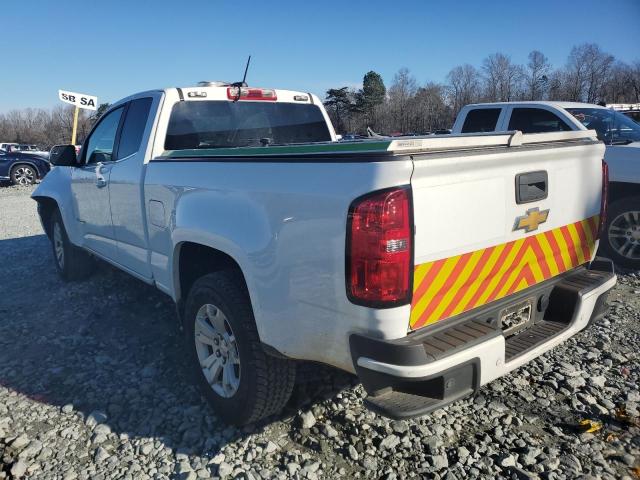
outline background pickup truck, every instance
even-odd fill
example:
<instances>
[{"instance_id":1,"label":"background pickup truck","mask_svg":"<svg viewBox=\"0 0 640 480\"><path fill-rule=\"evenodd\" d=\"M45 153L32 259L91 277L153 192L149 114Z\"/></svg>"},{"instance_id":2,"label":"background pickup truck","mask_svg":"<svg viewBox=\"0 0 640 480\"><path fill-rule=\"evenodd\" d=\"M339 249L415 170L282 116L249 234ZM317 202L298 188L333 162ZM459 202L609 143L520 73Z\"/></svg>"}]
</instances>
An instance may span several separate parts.
<instances>
[{"instance_id":1,"label":"background pickup truck","mask_svg":"<svg viewBox=\"0 0 640 480\"><path fill-rule=\"evenodd\" d=\"M225 85L148 91L113 104L90 133L77 158L73 146L60 146L50 152L55 167L33 194L46 233L51 239L57 268L65 280L79 279L90 273L96 256L169 294L175 302L195 375L207 398L226 422L249 423L278 412L287 402L295 379L296 359L323 362L358 375L368 392L367 405L394 418L421 415L466 395L567 339L603 314L606 294L616 281L611 262L594 258L603 210L603 146L591 131L523 135L519 133L420 137L339 142L318 98L306 93Z\"/></svg>"},{"instance_id":2,"label":"background pickup truck","mask_svg":"<svg viewBox=\"0 0 640 480\"><path fill-rule=\"evenodd\" d=\"M620 265L634 269L640 269L640 125L620 112L597 105L572 102L539 102L517 102L474 104L465 106L459 114L453 128L453 133L520 131L524 133L595 130L598 138L606 144L605 160L608 165L610 181L608 194L610 204L600 251Z\"/></svg>"}]
</instances>

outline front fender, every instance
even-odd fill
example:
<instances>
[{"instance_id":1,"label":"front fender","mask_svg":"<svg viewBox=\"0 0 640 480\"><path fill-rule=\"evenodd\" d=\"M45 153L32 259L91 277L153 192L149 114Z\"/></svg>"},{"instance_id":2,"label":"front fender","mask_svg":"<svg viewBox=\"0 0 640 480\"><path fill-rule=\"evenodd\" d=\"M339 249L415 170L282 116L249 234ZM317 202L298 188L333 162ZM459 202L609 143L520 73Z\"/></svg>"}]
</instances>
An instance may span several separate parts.
<instances>
[{"instance_id":1,"label":"front fender","mask_svg":"<svg viewBox=\"0 0 640 480\"><path fill-rule=\"evenodd\" d=\"M51 170L33 192L31 196L36 202L40 199L47 198L55 201L61 214L62 219L69 239L75 245L80 246L82 242L82 236L75 216L73 204L73 198L71 190L71 173L72 167L64 167L58 166Z\"/></svg>"}]
</instances>

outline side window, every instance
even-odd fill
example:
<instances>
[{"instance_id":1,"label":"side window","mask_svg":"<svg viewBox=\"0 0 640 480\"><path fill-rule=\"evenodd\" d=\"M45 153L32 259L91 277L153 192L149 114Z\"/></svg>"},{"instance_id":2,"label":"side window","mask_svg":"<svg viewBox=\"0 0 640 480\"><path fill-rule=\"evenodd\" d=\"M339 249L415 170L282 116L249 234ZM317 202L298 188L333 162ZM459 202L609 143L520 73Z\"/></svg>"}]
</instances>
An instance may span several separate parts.
<instances>
[{"instance_id":1,"label":"side window","mask_svg":"<svg viewBox=\"0 0 640 480\"><path fill-rule=\"evenodd\" d=\"M470 110L467 114L462 129L462 133L492 132L495 131L501 108L481 108Z\"/></svg>"},{"instance_id":2,"label":"side window","mask_svg":"<svg viewBox=\"0 0 640 480\"><path fill-rule=\"evenodd\" d=\"M112 160L112 155L119 124L124 108L120 107L104 116L98 125L85 142L86 144L83 155L83 163L90 164L100 162L107 162Z\"/></svg>"},{"instance_id":3,"label":"side window","mask_svg":"<svg viewBox=\"0 0 640 480\"><path fill-rule=\"evenodd\" d=\"M553 112L547 110L536 108L514 108L512 112L508 128L510 130L519 130L526 134L529 133L538 133L564 131L571 131L570 126Z\"/></svg>"},{"instance_id":4,"label":"side window","mask_svg":"<svg viewBox=\"0 0 640 480\"><path fill-rule=\"evenodd\" d=\"M135 153L139 150L152 102L152 98L149 97L133 100L130 104L126 114L121 133L117 154L118 159L124 158Z\"/></svg>"}]
</instances>

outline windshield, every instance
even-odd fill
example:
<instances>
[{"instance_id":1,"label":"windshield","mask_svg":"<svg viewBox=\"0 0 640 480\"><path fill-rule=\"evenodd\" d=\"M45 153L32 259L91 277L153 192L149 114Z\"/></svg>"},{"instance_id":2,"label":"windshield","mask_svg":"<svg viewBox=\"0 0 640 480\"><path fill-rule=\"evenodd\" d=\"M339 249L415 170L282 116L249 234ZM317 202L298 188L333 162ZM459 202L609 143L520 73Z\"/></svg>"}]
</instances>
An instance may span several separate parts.
<instances>
[{"instance_id":1,"label":"windshield","mask_svg":"<svg viewBox=\"0 0 640 480\"><path fill-rule=\"evenodd\" d=\"M325 120L318 105L268 102L222 101L183 101L175 104L172 111L165 141L165 150L174 150L222 148L330 141L331 137Z\"/></svg>"},{"instance_id":2,"label":"windshield","mask_svg":"<svg viewBox=\"0 0 640 480\"><path fill-rule=\"evenodd\" d=\"M633 142L640 141L640 125L628 117L618 112L612 110L601 108L570 108L566 110L583 124L586 128L596 130L599 139L608 144L627 144Z\"/></svg>"}]
</instances>

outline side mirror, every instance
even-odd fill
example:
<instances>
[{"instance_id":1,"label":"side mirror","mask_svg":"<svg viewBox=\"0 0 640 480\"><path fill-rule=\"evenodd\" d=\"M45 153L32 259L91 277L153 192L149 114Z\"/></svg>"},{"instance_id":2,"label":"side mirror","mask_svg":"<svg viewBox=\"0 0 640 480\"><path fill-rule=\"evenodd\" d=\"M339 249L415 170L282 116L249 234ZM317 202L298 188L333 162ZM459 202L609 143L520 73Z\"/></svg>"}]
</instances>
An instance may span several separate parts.
<instances>
[{"instance_id":1,"label":"side mirror","mask_svg":"<svg viewBox=\"0 0 640 480\"><path fill-rule=\"evenodd\" d=\"M74 145L56 145L51 148L50 153L49 160L52 165L57 166L77 166L77 159L76 150Z\"/></svg>"}]
</instances>

